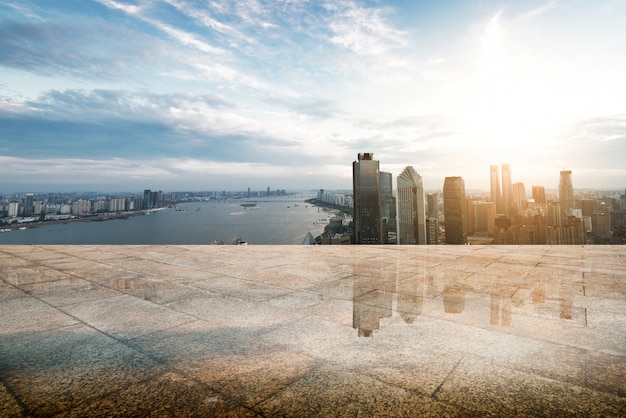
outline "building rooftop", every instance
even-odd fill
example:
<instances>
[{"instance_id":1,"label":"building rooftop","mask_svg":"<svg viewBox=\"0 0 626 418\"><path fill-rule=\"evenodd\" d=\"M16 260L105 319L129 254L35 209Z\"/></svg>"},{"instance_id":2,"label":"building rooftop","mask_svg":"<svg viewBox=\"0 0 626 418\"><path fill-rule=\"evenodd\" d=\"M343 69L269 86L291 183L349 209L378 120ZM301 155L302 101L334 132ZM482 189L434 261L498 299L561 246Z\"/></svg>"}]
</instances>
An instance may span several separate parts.
<instances>
[{"instance_id":1,"label":"building rooftop","mask_svg":"<svg viewBox=\"0 0 626 418\"><path fill-rule=\"evenodd\" d=\"M0 246L0 416L293 416L626 416L626 246L419 246Z\"/></svg>"}]
</instances>

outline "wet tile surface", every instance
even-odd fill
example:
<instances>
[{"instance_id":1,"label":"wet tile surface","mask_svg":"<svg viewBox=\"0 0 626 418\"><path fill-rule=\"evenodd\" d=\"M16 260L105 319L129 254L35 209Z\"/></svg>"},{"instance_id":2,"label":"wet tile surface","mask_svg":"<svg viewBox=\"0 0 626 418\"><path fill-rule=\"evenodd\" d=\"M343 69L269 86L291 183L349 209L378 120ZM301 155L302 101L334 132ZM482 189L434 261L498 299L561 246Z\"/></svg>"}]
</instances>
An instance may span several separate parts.
<instances>
[{"instance_id":1,"label":"wet tile surface","mask_svg":"<svg viewBox=\"0 0 626 418\"><path fill-rule=\"evenodd\" d=\"M0 246L0 416L449 416L626 416L626 247L473 246L383 247L220 246Z\"/></svg>"}]
</instances>

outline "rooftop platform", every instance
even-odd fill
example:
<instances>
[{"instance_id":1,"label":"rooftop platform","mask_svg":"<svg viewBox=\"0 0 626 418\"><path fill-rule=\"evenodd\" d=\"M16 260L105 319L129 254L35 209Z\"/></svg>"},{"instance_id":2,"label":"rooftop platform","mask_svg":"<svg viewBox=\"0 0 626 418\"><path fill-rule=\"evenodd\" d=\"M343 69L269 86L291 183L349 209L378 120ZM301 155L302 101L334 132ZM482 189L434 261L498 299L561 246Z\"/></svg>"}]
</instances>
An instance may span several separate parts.
<instances>
[{"instance_id":1,"label":"rooftop platform","mask_svg":"<svg viewBox=\"0 0 626 418\"><path fill-rule=\"evenodd\" d=\"M422 246L0 246L0 416L267 416L626 416L626 247L596 246Z\"/></svg>"}]
</instances>

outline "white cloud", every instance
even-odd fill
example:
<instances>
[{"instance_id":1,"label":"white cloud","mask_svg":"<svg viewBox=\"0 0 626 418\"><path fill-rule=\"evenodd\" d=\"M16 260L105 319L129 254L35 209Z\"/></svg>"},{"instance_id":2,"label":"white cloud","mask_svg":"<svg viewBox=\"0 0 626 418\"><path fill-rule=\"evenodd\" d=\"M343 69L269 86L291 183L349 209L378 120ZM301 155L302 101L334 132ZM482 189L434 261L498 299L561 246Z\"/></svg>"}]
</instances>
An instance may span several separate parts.
<instances>
[{"instance_id":1,"label":"white cloud","mask_svg":"<svg viewBox=\"0 0 626 418\"><path fill-rule=\"evenodd\" d=\"M394 48L406 46L408 42L405 38L406 32L395 29L387 22L383 15L388 10L377 8L363 8L352 2L347 2L334 2L325 4L326 9L331 12L329 28L335 34L329 38L332 43L348 48L358 54L369 55L377 55L382 54Z\"/></svg>"}]
</instances>

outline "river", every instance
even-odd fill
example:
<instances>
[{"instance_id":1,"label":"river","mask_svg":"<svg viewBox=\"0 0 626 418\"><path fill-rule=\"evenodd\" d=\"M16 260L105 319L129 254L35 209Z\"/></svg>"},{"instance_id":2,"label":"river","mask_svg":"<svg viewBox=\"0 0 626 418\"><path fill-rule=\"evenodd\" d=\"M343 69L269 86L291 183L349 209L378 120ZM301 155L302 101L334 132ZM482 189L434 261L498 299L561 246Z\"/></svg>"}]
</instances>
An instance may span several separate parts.
<instances>
[{"instance_id":1,"label":"river","mask_svg":"<svg viewBox=\"0 0 626 418\"><path fill-rule=\"evenodd\" d=\"M170 209L155 211L148 215L135 216L125 219L103 221L69 222L65 224L43 225L26 229L0 233L0 244L87 244L92 245L125 244L133 245L162 244L178 245L191 244L210 244L217 240L229 244L237 235L250 244L269 244L282 245L301 244L309 231L315 237L322 232L332 214L305 203L303 198L288 197L258 201L255 209L241 207L240 201L199 202L185 203L178 205L181 210Z\"/></svg>"}]
</instances>

